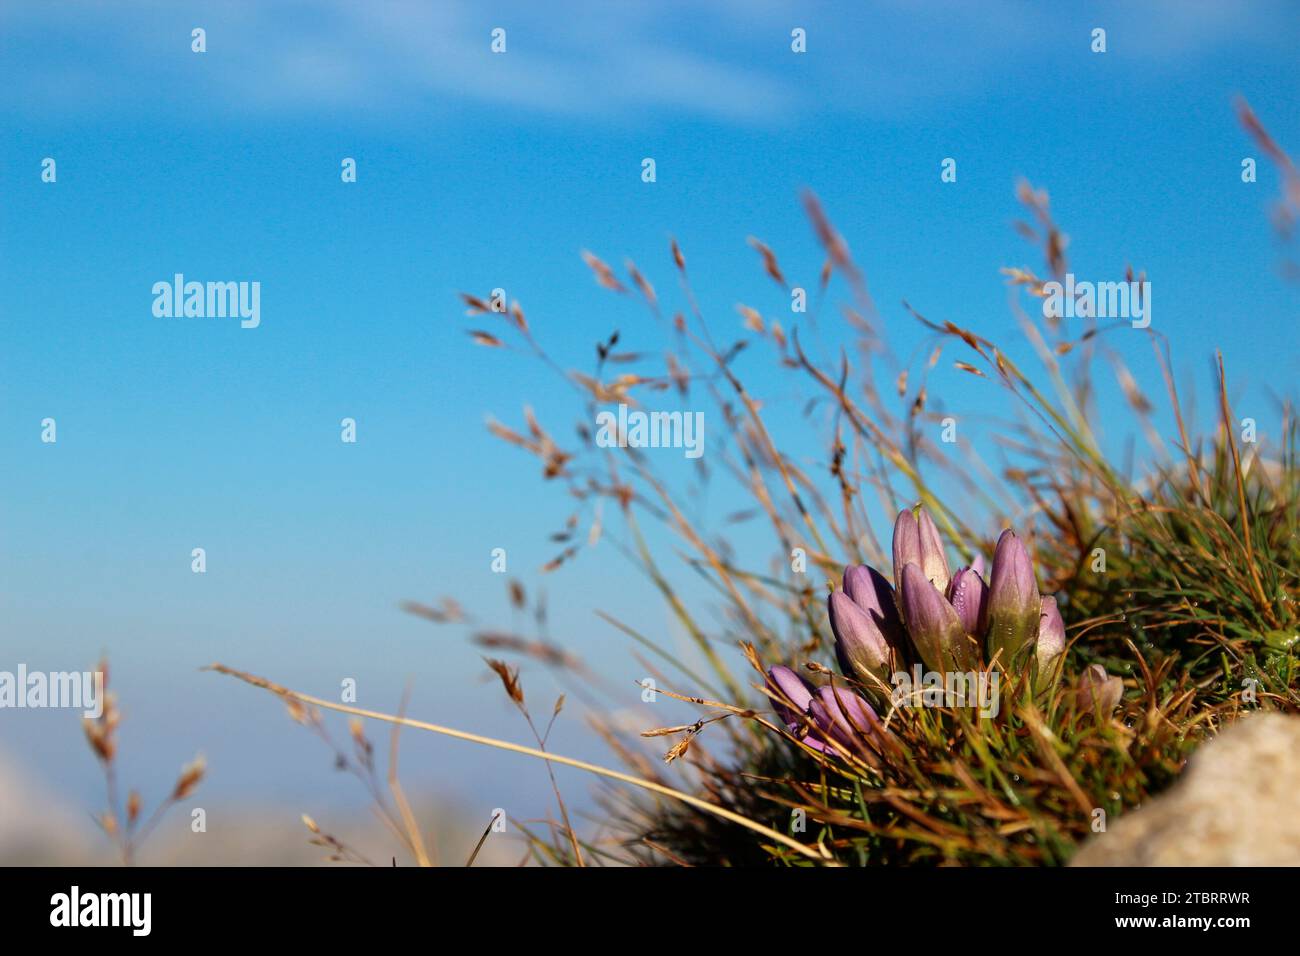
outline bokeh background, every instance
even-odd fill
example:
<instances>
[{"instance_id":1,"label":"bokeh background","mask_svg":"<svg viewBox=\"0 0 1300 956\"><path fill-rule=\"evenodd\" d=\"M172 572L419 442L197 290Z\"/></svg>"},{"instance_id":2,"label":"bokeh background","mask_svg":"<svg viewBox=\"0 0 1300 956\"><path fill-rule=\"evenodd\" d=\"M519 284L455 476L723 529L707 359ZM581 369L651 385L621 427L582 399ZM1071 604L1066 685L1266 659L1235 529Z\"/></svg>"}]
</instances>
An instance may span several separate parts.
<instances>
[{"instance_id":1,"label":"bokeh background","mask_svg":"<svg viewBox=\"0 0 1300 956\"><path fill-rule=\"evenodd\" d=\"M813 288L822 258L797 200L803 186L816 191L863 267L893 349L914 359L925 338L899 301L1002 341L1018 335L1001 266L1040 262L1011 226L1020 176L1048 190L1080 279L1116 279L1130 263L1153 281L1154 325L1172 341L1179 378L1209 412L1209 356L1223 348L1236 410L1267 436L1280 417L1271 396L1297 377L1296 290L1277 274L1280 251L1267 219L1278 176L1234 120L1233 98L1244 96L1283 146L1300 147L1300 18L1293 3L714 3L181 2L59 3L7 0L0 16L0 669L84 670L107 652L124 709L124 781L158 795L197 749L211 770L195 802L209 812L207 841L229 840L253 818L293 826L303 810L324 822L364 814L365 795L273 699L197 668L216 659L328 697L354 677L362 706L391 710L411 679L413 715L520 741L527 733L471 645L398 608L449 593L501 629L515 625L489 553L505 547L511 576L548 595L554 637L625 688L634 709L643 669L597 607L673 641L667 613L615 550L597 548L555 575L538 575L568 504L530 459L486 434L486 414L517 422L523 405L570 429L575 405L540 364L475 348L456 292L505 288L563 363L589 367L594 345L617 327L628 345L653 349L661 334L641 308L598 288L578 255L584 247L617 264L629 256L670 296L669 234L682 242L703 308L717 327L741 333L737 301L784 319L789 298L762 275L746 235L772 244L793 282ZM86 814L101 807L102 780L70 711L0 711L0 853L34 834L92 849ZM526 819L550 812L550 790L541 765L461 743L406 735L403 777L451 827L477 833L497 806ZM244 331L234 319L155 319L150 287L179 271L191 279L260 281L262 326ZM953 413L989 413L993 388L953 370L933 386ZM603 751L575 704L556 726L554 750L599 759ZM1142 381L1159 385L1145 337L1114 341ZM525 664L524 686L544 714L558 688L542 670ZM559 771L571 804L591 810L590 780ZM164 858L215 859L211 845L192 841ZM813 342L830 351L839 335L828 310ZM1124 408L1118 386L1099 385L1102 414ZM176 814L163 840L188 841L187 818ZM358 443L339 442L341 418L357 419ZM58 444L40 443L44 417L58 420ZM1259 159L1259 182L1240 181L1245 156ZM958 183L939 182L944 157L958 160ZM193 547L207 549L207 574L190 573ZM340 182L342 158L357 159L358 182ZM207 30L207 53L190 52L192 28ZM1107 53L1090 52L1092 28L1107 30ZM807 30L807 54L790 52L793 28ZM57 160L57 184L40 181L43 158ZM495 27L507 30L507 53L489 52ZM642 158L656 159L657 183L640 181Z\"/></svg>"}]
</instances>

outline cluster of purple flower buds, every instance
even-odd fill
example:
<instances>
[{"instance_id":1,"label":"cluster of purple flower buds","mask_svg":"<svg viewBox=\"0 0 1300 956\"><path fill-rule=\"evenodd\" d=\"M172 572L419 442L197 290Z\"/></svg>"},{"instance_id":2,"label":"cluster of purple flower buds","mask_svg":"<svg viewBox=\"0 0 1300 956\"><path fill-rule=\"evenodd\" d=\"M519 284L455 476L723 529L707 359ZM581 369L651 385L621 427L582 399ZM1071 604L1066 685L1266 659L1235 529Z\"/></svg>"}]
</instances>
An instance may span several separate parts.
<instances>
[{"instance_id":1,"label":"cluster of purple flower buds","mask_svg":"<svg viewBox=\"0 0 1300 956\"><path fill-rule=\"evenodd\" d=\"M938 529L924 509L899 513L892 538L894 587L877 570L865 565L849 566L844 573L843 586L829 595L828 610L840 669L878 702L889 700L892 676L917 664L940 674L978 672L988 661L1003 671L1028 676L1036 693L1047 691L1058 679L1066 645L1065 626L1054 597L1040 595L1030 557L1021 539L1006 529L997 542L987 583L982 556L952 575ZM842 741L846 724L875 729L877 716L868 701L844 686L814 688L789 668L776 666L769 673L769 684L789 731L814 749L825 750L828 740ZM1117 706L1123 683L1096 665L1086 672L1076 693L1081 708L1107 714Z\"/></svg>"},{"instance_id":2,"label":"cluster of purple flower buds","mask_svg":"<svg viewBox=\"0 0 1300 956\"><path fill-rule=\"evenodd\" d=\"M776 709L789 732L814 750L831 753L841 749L871 759L872 750L877 749L883 735L876 712L860 695L842 685L827 685L817 689L787 666L777 665L769 670L769 680L774 691Z\"/></svg>"},{"instance_id":3,"label":"cluster of purple flower buds","mask_svg":"<svg viewBox=\"0 0 1300 956\"><path fill-rule=\"evenodd\" d=\"M984 660L995 661L1006 671L1034 668L1040 688L1048 685L1066 646L1064 626L1054 598L1040 597L1030 557L1021 539L1007 529L997 541L990 577L986 583L982 557L952 575L938 530L927 512L906 510L897 517L893 538L893 566L897 592L873 567L852 565L845 571L843 589L834 591L829 598L829 615L840 665L844 673L868 687L887 685L892 674L916 662L938 673L979 669Z\"/></svg>"}]
</instances>

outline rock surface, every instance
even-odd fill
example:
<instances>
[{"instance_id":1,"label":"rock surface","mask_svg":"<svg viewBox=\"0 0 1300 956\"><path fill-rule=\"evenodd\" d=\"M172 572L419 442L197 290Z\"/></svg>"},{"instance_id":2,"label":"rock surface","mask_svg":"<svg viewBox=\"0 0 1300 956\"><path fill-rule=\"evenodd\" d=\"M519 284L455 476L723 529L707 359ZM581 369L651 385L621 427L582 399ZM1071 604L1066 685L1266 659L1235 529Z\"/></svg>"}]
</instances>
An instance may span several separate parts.
<instances>
[{"instance_id":1,"label":"rock surface","mask_svg":"<svg viewBox=\"0 0 1300 956\"><path fill-rule=\"evenodd\" d=\"M1300 866L1300 726L1300 717L1271 713L1261 713L1244 718L1194 752L1183 777L1169 791L1112 823L1108 831L1092 837L1071 861L1073 866Z\"/></svg>"}]
</instances>

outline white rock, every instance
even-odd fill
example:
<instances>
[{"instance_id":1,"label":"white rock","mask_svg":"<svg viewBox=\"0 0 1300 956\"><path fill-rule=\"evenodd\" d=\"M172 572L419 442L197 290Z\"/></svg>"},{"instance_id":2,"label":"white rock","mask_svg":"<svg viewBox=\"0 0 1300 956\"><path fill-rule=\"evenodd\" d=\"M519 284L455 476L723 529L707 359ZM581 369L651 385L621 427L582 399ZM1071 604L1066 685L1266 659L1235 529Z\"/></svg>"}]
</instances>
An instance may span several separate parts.
<instances>
[{"instance_id":1,"label":"white rock","mask_svg":"<svg viewBox=\"0 0 1300 956\"><path fill-rule=\"evenodd\" d=\"M1195 751L1182 778L1166 793L1115 821L1107 832L1093 836L1070 862L1077 866L1300 866L1300 747L1300 717L1261 712L1242 719Z\"/></svg>"}]
</instances>

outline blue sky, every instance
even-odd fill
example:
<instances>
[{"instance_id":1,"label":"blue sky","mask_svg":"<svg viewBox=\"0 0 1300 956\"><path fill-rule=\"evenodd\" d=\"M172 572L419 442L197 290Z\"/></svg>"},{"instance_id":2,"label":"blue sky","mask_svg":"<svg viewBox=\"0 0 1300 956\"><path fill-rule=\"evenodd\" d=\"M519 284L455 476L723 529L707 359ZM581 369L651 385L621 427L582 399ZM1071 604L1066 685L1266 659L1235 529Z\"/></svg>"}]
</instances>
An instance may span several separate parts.
<instances>
[{"instance_id":1,"label":"blue sky","mask_svg":"<svg viewBox=\"0 0 1300 956\"><path fill-rule=\"evenodd\" d=\"M524 733L471 647L397 610L398 602L450 593L510 623L488 552L499 545L531 588L567 502L533 463L484 432L488 412L513 423L526 402L564 424L573 406L537 364L473 347L456 293L504 287L565 364L587 365L593 343L617 326L630 346L659 347L644 311L597 288L577 252L636 260L661 290L671 290L667 235L682 241L703 307L723 327L741 300L773 316L789 308L783 293L762 276L744 238L753 233L775 247L787 272L811 286L821 259L797 200L801 187L815 189L864 268L894 346L906 357L923 339L898 302L1002 340L1017 335L1000 266L1042 264L1012 229L1017 178L1048 188L1078 276L1112 277L1131 262L1154 281L1155 321L1207 406L1209 356L1223 347L1239 413L1276 425L1269 394L1296 380L1296 291L1276 275L1280 251L1266 219L1278 177L1234 121L1233 97L1243 94L1283 146L1300 150L1300 17L1285 3L918 4L888 3L336 3L5 3L0 18L0 668L80 669L108 650L127 710L124 746L141 782L158 791L195 748L209 755L212 797L309 801L347 792L318 748L268 700L195 668L215 658L329 695L342 675L359 680L363 704L390 708L408 675L416 680L413 710L430 719L521 739ZM638 668L594 607L667 631L665 613L608 549L548 580L555 632L629 686ZM414 780L486 808L522 801L525 815L546 812L542 769L456 743L421 741L406 764ZM91 803L99 783L67 713L3 713L0 745L59 787ZM243 331L234 320L154 318L150 287L179 271L194 279L261 281L262 326ZM954 410L985 407L988 386L945 370L942 391ZM1144 383L1157 384L1144 337L1114 342ZM557 750L599 753L576 715L557 731ZM1259 183L1240 182L1242 157L1260 158ZM340 443L338 421L357 418L359 443ZM190 549L207 548L208 574L190 573ZM39 442L44 417L58 419L58 445ZM939 162L957 158L958 183L940 184ZM507 54L489 53L492 28L507 29ZM340 182L341 158L358 160L358 183ZM808 53L790 53L792 28L807 29ZM1089 52L1092 28L1107 29L1107 53ZM191 28L207 30L207 53L190 52ZM640 182L644 156L656 158L658 182ZM57 183L39 178L45 156L57 160ZM526 668L540 696L552 685Z\"/></svg>"}]
</instances>

